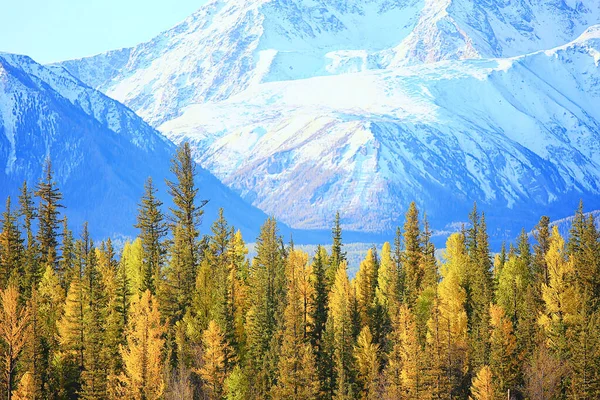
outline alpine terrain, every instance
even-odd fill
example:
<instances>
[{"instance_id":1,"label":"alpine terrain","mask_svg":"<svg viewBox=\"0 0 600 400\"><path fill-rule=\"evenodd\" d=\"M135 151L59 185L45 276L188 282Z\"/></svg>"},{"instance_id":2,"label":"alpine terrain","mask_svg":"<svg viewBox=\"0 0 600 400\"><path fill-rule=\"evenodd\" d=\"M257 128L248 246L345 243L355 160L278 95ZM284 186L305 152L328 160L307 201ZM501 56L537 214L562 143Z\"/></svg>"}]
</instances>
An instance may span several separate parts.
<instances>
[{"instance_id":1,"label":"alpine terrain","mask_svg":"<svg viewBox=\"0 0 600 400\"><path fill-rule=\"evenodd\" d=\"M12 196L13 210L18 207L19 188L26 180L31 191L43 175L43 165L47 156L51 159L54 176L64 196L62 203L69 209L70 223L79 228L84 221L89 221L93 233L98 236L133 233L137 206L143 193L144 181L152 176L160 198L169 206L165 178L173 179L169 169L175 146L125 106L80 82L60 66L45 67L36 63L30 57L0 53L0 197ZM198 179L203 191L198 196L209 200L205 217L210 221L215 219L219 207L227 207L226 213L244 232L253 234L266 216L258 210L248 205L207 171L199 169Z\"/></svg>"},{"instance_id":2,"label":"alpine terrain","mask_svg":"<svg viewBox=\"0 0 600 400\"><path fill-rule=\"evenodd\" d=\"M532 225L543 212L557 219L572 214L580 197L593 206L600 200L600 26L600 3L595 0L528 0L506 1L462 0L411 0L402 2L386 0L213 0L179 25L138 46L60 64L73 75L131 108L175 143L189 141L194 145L197 161L247 201L295 228L324 228L330 226L336 209L341 211L345 228L367 232L390 232L413 199L426 211L435 228L441 228L465 215L475 199L485 211L491 226L503 220L509 209L519 225Z\"/></svg>"}]
</instances>

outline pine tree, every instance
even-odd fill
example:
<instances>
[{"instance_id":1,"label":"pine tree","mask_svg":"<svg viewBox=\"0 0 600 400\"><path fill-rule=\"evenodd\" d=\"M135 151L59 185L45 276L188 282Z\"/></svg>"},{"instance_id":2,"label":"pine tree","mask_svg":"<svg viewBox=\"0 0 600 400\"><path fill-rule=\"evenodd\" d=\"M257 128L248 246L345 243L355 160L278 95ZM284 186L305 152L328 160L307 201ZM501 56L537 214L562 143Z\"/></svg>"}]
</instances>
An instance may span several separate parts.
<instances>
[{"instance_id":1,"label":"pine tree","mask_svg":"<svg viewBox=\"0 0 600 400\"><path fill-rule=\"evenodd\" d=\"M163 378L163 357L162 353L164 344L163 336L165 329L161 322L161 318L156 300L148 290L132 303L130 317L127 330L127 345L122 348L121 352L124 363L125 371L119 378L121 385L121 395L128 399L143 400L161 399L166 387Z\"/></svg>"},{"instance_id":2,"label":"pine tree","mask_svg":"<svg viewBox=\"0 0 600 400\"><path fill-rule=\"evenodd\" d=\"M20 232L18 226L18 217L16 213L11 210L11 200L9 196L6 201L6 208L2 216L0 235L0 289L7 287L10 280L17 281L22 274L22 261L24 258L24 250Z\"/></svg>"},{"instance_id":3,"label":"pine tree","mask_svg":"<svg viewBox=\"0 0 600 400\"><path fill-rule=\"evenodd\" d=\"M204 331L202 341L203 343L202 368L195 370L201 377L205 384L204 387L209 399L214 400L218 400L222 399L224 392L224 383L227 375L226 364L226 359L227 355L230 351L224 337L224 335L218 325L214 321L210 321L206 330Z\"/></svg>"},{"instance_id":4,"label":"pine tree","mask_svg":"<svg viewBox=\"0 0 600 400\"><path fill-rule=\"evenodd\" d=\"M10 285L5 289L0 291L0 299L1 303L0 314L0 338L4 344L2 351L3 366L2 367L6 390L6 399L11 400L13 388L14 388L17 361L26 343L27 335L27 328L30 316L30 310L19 305L19 293L16 285Z\"/></svg>"},{"instance_id":5,"label":"pine tree","mask_svg":"<svg viewBox=\"0 0 600 400\"><path fill-rule=\"evenodd\" d=\"M425 396L424 355L418 340L415 318L411 311L406 305L402 305L398 311L393 322L392 340L393 346L388 365L385 372L386 379L388 383L386 389L386 398L420 399Z\"/></svg>"},{"instance_id":6,"label":"pine tree","mask_svg":"<svg viewBox=\"0 0 600 400\"><path fill-rule=\"evenodd\" d=\"M127 291L134 297L139 297L143 283L144 274L143 271L143 248L141 239L139 238L132 242L127 241L124 245L120 262L122 266L124 275L127 277Z\"/></svg>"},{"instance_id":7,"label":"pine tree","mask_svg":"<svg viewBox=\"0 0 600 400\"><path fill-rule=\"evenodd\" d=\"M142 241L143 255L142 263L143 267L143 279L141 287L139 289L142 293L147 289L156 295L156 288L161 279L165 252L163 239L167 233L167 226L161 209L162 203L156 196L157 190L153 185L152 178L148 178L145 184L145 192L139 205L136 228L140 229L140 237Z\"/></svg>"},{"instance_id":8,"label":"pine tree","mask_svg":"<svg viewBox=\"0 0 600 400\"><path fill-rule=\"evenodd\" d=\"M56 186L54 179L51 162L47 159L44 170L44 178L37 185L35 194L39 199L38 215L39 219L39 224L38 239L41 255L40 263L43 269L46 265L50 265L56 268L59 258L57 253L59 233L59 209L63 207L60 203L62 199L62 194ZM42 271L34 271L32 278L32 284L37 284Z\"/></svg>"},{"instance_id":9,"label":"pine tree","mask_svg":"<svg viewBox=\"0 0 600 400\"><path fill-rule=\"evenodd\" d=\"M423 355L421 346L418 340L417 328L414 317L409 309L405 305L400 309L398 325L398 335L401 345L402 369L402 381L405 394L404 398L417 400L423 397L424 382L423 371Z\"/></svg>"},{"instance_id":10,"label":"pine tree","mask_svg":"<svg viewBox=\"0 0 600 400\"><path fill-rule=\"evenodd\" d=\"M379 358L378 360L379 346L373 342L373 337L368 326L365 326L361 331L358 337L356 346L354 348L354 358L355 356L358 375L358 381L361 387L361 399L366 400L371 400L379 398L378 390Z\"/></svg>"},{"instance_id":11,"label":"pine tree","mask_svg":"<svg viewBox=\"0 0 600 400\"><path fill-rule=\"evenodd\" d=\"M79 390L80 375L84 368L84 312L85 304L83 280L83 266L80 266L77 272L72 279L66 296L63 314L57 324L59 347L60 351L57 355L58 363L60 364L59 391L65 396L70 398L76 394ZM82 244L78 241L77 252L80 253ZM78 259L84 255L78 254ZM82 261L78 260L78 263L83 265Z\"/></svg>"},{"instance_id":12,"label":"pine tree","mask_svg":"<svg viewBox=\"0 0 600 400\"><path fill-rule=\"evenodd\" d=\"M249 308L248 299L248 277L249 263L247 259L248 250L242 236L239 230L232 235L229 247L229 257L232 267L231 286L232 284L232 297L234 301L235 344L237 345L236 352L239 358L243 359L245 350L246 340L246 336L245 317Z\"/></svg>"},{"instance_id":13,"label":"pine tree","mask_svg":"<svg viewBox=\"0 0 600 400\"><path fill-rule=\"evenodd\" d=\"M495 394L493 380L491 371L488 366L483 366L479 371L473 381L471 388L471 396L468 398L471 400L492 400L496 399Z\"/></svg>"},{"instance_id":14,"label":"pine tree","mask_svg":"<svg viewBox=\"0 0 600 400\"><path fill-rule=\"evenodd\" d=\"M31 376L33 389L37 398L59 391L58 378L52 361L59 350L59 341L58 322L62 315L64 304L65 294L57 275L51 266L47 266L39 284L39 289L32 292L30 303L31 314L30 335L27 347L28 370Z\"/></svg>"},{"instance_id":15,"label":"pine tree","mask_svg":"<svg viewBox=\"0 0 600 400\"><path fill-rule=\"evenodd\" d=\"M496 301L504 310L507 315L515 325L520 321L529 310L526 309L527 305L526 298L529 287L532 282L529 269L523 260L517 256L510 256L502 269L498 278L498 285L496 293Z\"/></svg>"},{"instance_id":16,"label":"pine tree","mask_svg":"<svg viewBox=\"0 0 600 400\"><path fill-rule=\"evenodd\" d=\"M36 398L36 393L34 385L34 381L31 374L27 372L23 374L20 380L16 390L12 391L12 400L30 400Z\"/></svg>"}]
</instances>

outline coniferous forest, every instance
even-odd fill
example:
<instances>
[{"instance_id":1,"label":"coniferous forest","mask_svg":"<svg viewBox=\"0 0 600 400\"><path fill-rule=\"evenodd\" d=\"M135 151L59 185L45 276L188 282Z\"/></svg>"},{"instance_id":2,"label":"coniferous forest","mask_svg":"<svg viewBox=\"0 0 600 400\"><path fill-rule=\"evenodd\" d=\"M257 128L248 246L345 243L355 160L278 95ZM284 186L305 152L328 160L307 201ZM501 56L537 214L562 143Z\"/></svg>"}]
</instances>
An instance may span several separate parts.
<instances>
[{"instance_id":1,"label":"coniferous forest","mask_svg":"<svg viewBox=\"0 0 600 400\"><path fill-rule=\"evenodd\" d=\"M413 203L407 211L405 221L391 242L368 251L354 279L350 280L338 214L332 233L332 247L319 246L314 254L306 254L280 237L275 219L266 220L256 241L256 256L250 261L244 237L221 216L210 227L200 226L204 192L194 184L195 168L188 145L181 146L172 162L172 181L166 182L174 207L164 208L151 179L147 181L137 216L138 237L117 251L110 239L95 242L84 225L79 236L70 232L60 190L48 161L42 181L24 184L18 199L7 199L1 219L0 248L0 390L2 399L395 399L599 399L600 391L600 236L593 219L584 215L582 207L576 212L568 238L563 238L547 217L542 217L531 238L524 232L497 255L490 252L484 214L473 208L469 225L449 237L441 258L436 259L431 230Z\"/></svg>"}]
</instances>

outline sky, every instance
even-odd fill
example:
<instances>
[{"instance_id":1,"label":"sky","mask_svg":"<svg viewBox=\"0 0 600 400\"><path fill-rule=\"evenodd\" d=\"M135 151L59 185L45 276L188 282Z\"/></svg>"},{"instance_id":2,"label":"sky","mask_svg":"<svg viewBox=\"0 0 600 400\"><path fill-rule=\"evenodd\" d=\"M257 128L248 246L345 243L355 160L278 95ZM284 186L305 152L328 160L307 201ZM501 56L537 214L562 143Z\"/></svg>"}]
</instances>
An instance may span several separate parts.
<instances>
[{"instance_id":1,"label":"sky","mask_svg":"<svg viewBox=\"0 0 600 400\"><path fill-rule=\"evenodd\" d=\"M198 9L207 0L43 0L0 0L0 51L27 55L40 63L48 63L98 54L105 51L131 46L149 40L157 34L174 26Z\"/></svg>"}]
</instances>

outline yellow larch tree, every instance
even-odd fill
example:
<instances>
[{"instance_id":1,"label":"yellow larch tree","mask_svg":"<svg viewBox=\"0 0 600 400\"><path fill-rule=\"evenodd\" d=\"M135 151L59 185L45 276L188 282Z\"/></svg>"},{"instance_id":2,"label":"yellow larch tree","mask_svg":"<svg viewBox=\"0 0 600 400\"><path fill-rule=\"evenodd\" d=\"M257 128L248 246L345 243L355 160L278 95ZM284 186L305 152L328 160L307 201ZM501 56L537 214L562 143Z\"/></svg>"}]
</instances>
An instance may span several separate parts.
<instances>
[{"instance_id":1,"label":"yellow larch tree","mask_svg":"<svg viewBox=\"0 0 600 400\"><path fill-rule=\"evenodd\" d=\"M19 304L19 292L16 286L11 284L4 290L0 290L0 299L1 303L0 312L0 338L4 345L2 350L3 368L3 377L5 381L6 393L6 399L11 400L17 364L18 359L27 339L27 329L29 321L30 313L29 309Z\"/></svg>"},{"instance_id":2,"label":"yellow larch tree","mask_svg":"<svg viewBox=\"0 0 600 400\"><path fill-rule=\"evenodd\" d=\"M229 351L228 345L225 340L223 332L215 321L211 320L207 328L202 335L202 344L203 351L201 368L193 370L202 378L204 384L205 394L212 400L217 400L223 398L224 388L224 383L227 376L226 365L226 357Z\"/></svg>"},{"instance_id":3,"label":"yellow larch tree","mask_svg":"<svg viewBox=\"0 0 600 400\"><path fill-rule=\"evenodd\" d=\"M311 275L307 254L298 250L292 250L288 256L286 267L287 289L287 303L284 313L283 339L278 366L278 381L272 392L274 399L282 399L297 400L317 397L319 390L319 384L314 355L310 346L310 339L307 334L308 314L308 307L311 295L309 279Z\"/></svg>"},{"instance_id":4,"label":"yellow larch tree","mask_svg":"<svg viewBox=\"0 0 600 400\"><path fill-rule=\"evenodd\" d=\"M359 382L361 386L361 399L366 400L373 400L379 398L378 388L379 366L379 346L373 342L373 337L368 326L364 326L358 337L356 345L354 349L354 355L356 362Z\"/></svg>"},{"instance_id":5,"label":"yellow larch tree","mask_svg":"<svg viewBox=\"0 0 600 400\"><path fill-rule=\"evenodd\" d=\"M493 379L491 369L487 366L483 366L473 380L471 388L471 396L468 398L471 400L495 400L495 396L493 384Z\"/></svg>"},{"instance_id":6,"label":"yellow larch tree","mask_svg":"<svg viewBox=\"0 0 600 400\"><path fill-rule=\"evenodd\" d=\"M550 238L549 249L545 256L545 261L547 265L549 279L547 284L542 284L542 296L544 303L544 311L539 320L539 324L543 327L547 337L549 347L555 351L562 360L568 359L569 345L567 338L567 330L577 322L578 309L581 304L580 297L575 284L575 274L573 262L568 257L565 242L555 225Z\"/></svg>"},{"instance_id":7,"label":"yellow larch tree","mask_svg":"<svg viewBox=\"0 0 600 400\"><path fill-rule=\"evenodd\" d=\"M446 367L453 391L457 390L464 375L467 371L467 315L465 306L466 300L466 290L462 284L465 278L465 270L468 263L468 258L465 247L464 234L453 234L448 238L444 257L446 261L442 266L441 273L443 278L438 287L439 305L439 319L438 319L440 338L446 344L447 356L447 363Z\"/></svg>"},{"instance_id":8,"label":"yellow larch tree","mask_svg":"<svg viewBox=\"0 0 600 400\"><path fill-rule=\"evenodd\" d=\"M162 398L165 386L163 378L163 350L164 342L163 335L166 329L162 324L157 302L148 289L141 296L132 303L127 333L127 345L121 349L125 372L119 376L122 387L122 393L127 399L142 400L152 400Z\"/></svg>"}]
</instances>

